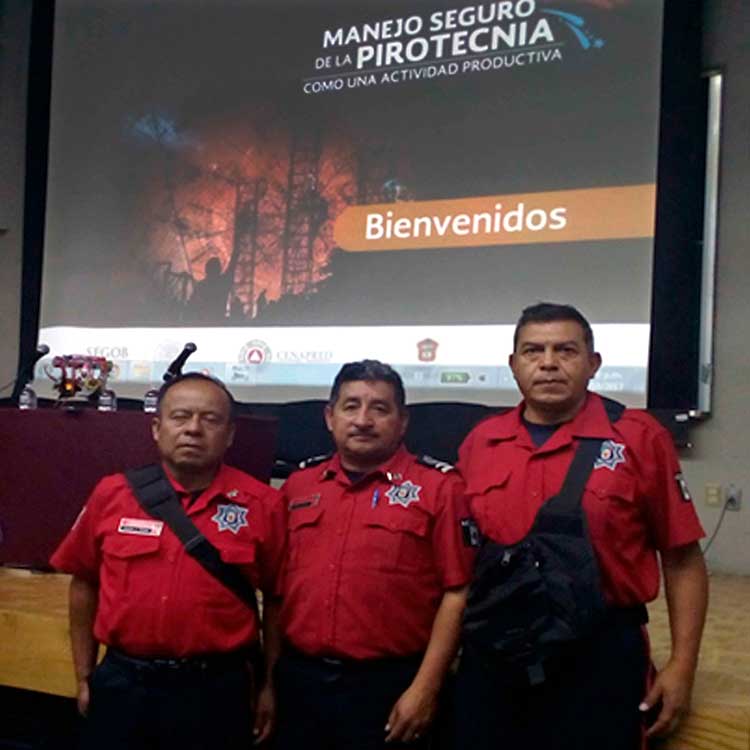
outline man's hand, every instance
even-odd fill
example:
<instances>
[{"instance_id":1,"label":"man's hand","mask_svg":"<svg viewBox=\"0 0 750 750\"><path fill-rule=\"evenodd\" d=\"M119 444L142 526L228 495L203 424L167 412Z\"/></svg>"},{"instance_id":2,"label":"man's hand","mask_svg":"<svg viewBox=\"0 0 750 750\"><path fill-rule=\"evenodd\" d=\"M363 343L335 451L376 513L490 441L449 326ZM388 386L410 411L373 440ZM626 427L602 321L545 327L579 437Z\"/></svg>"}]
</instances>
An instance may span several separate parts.
<instances>
[{"instance_id":1,"label":"man's hand","mask_svg":"<svg viewBox=\"0 0 750 750\"><path fill-rule=\"evenodd\" d=\"M434 620L429 643L415 678L409 687L401 696L392 709L385 727L386 742L410 742L420 738L429 727L437 713L440 690L451 661L455 655L459 639L461 618L465 605L468 587L445 590Z\"/></svg>"},{"instance_id":2,"label":"man's hand","mask_svg":"<svg viewBox=\"0 0 750 750\"><path fill-rule=\"evenodd\" d=\"M438 693L431 689L422 689L412 684L401 696L392 709L385 727L387 734L385 742L409 742L419 739L426 732L433 720L437 711L438 703Z\"/></svg>"},{"instance_id":3,"label":"man's hand","mask_svg":"<svg viewBox=\"0 0 750 750\"><path fill-rule=\"evenodd\" d=\"M673 662L669 662L657 676L652 686L639 707L642 712L648 711L661 702L661 708L655 720L647 730L647 737L656 736L663 737L673 732L689 709L693 678L693 670L689 668L685 669Z\"/></svg>"},{"instance_id":4,"label":"man's hand","mask_svg":"<svg viewBox=\"0 0 750 750\"><path fill-rule=\"evenodd\" d=\"M86 678L78 681L77 704L78 711L81 716L87 717L90 699L90 693L88 681Z\"/></svg>"},{"instance_id":5,"label":"man's hand","mask_svg":"<svg viewBox=\"0 0 750 750\"><path fill-rule=\"evenodd\" d=\"M73 575L69 590L69 610L70 632L74 668L77 679L77 705L79 713L84 717L88 714L90 698L89 678L96 667L98 648L98 644L93 635L93 628L98 602L98 586Z\"/></svg>"},{"instance_id":6,"label":"man's hand","mask_svg":"<svg viewBox=\"0 0 750 750\"><path fill-rule=\"evenodd\" d=\"M672 654L664 668L658 675L639 708L645 712L657 705L661 699L662 704L656 719L647 732L647 736L662 736L673 731L688 709L698 657L698 653L708 600L708 579L702 551L696 542L662 551L661 558L672 640Z\"/></svg>"},{"instance_id":7,"label":"man's hand","mask_svg":"<svg viewBox=\"0 0 750 750\"><path fill-rule=\"evenodd\" d=\"M254 730L254 744L258 745L269 738L274 728L276 713L276 705L275 694L272 686L266 684L259 693L256 706Z\"/></svg>"}]
</instances>

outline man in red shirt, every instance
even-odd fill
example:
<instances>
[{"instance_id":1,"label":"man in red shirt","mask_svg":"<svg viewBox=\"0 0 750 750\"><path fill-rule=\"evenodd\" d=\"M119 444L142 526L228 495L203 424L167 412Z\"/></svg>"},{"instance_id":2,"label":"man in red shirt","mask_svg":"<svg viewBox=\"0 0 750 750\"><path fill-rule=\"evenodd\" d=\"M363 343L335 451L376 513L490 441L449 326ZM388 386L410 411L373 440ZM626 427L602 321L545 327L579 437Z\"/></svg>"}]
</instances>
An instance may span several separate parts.
<instances>
[{"instance_id":1,"label":"man in red shirt","mask_svg":"<svg viewBox=\"0 0 750 750\"><path fill-rule=\"evenodd\" d=\"M70 628L80 712L86 717L81 747L114 750L177 750L246 750L256 740L266 739L271 730L274 700L270 680L261 691L253 729L253 681L262 682L264 675L253 675L248 658L258 642L260 624L250 608L191 557L169 526L143 511L123 473L100 480L75 523L51 559L52 566L73 575L70 590ZM272 594L283 552L284 518L277 491L221 461L234 436L232 396L219 381L191 372L163 385L152 429L164 470L189 518L220 554L223 561L236 565L255 587ZM267 599L263 626L265 643L272 664L277 644L273 602ZM95 667L99 642L108 647L101 665Z\"/></svg>"},{"instance_id":2,"label":"man in red shirt","mask_svg":"<svg viewBox=\"0 0 750 750\"><path fill-rule=\"evenodd\" d=\"M542 303L525 309L517 325L510 365L524 400L516 409L484 421L469 434L461 448L459 466L466 481L471 512L487 542L513 545L528 536L537 515L555 495L559 498L579 442L602 441L580 499L587 532L577 545L591 545L606 613L603 624L587 636L565 647L545 664L546 679L532 685L523 672L506 660L497 662L467 643L459 672L459 746L479 750L502 745L551 750L635 750L645 745L645 737L669 731L688 708L707 602L707 575L698 541L703 534L684 481L669 433L643 411L626 409L616 421L610 421L603 399L587 390L601 363L588 321L571 306ZM648 686L648 648L645 632L645 603L657 597L659 585L658 557L662 563L672 635L672 657ZM536 605L522 597L512 605L522 609ZM574 580L584 572L572 571Z\"/></svg>"},{"instance_id":3,"label":"man in red shirt","mask_svg":"<svg viewBox=\"0 0 750 750\"><path fill-rule=\"evenodd\" d=\"M282 490L288 513L288 551L282 588L281 626L285 644L277 671L279 713L277 750L371 750L384 747L427 747L430 726L437 712L441 687L456 650L471 561L471 548L464 543L461 522L467 522L462 481L450 465L411 454L401 445L408 421L402 380L394 370L378 361L368 360L346 364L335 379L324 417L336 447L335 455L312 461L288 479Z\"/></svg>"}]
</instances>

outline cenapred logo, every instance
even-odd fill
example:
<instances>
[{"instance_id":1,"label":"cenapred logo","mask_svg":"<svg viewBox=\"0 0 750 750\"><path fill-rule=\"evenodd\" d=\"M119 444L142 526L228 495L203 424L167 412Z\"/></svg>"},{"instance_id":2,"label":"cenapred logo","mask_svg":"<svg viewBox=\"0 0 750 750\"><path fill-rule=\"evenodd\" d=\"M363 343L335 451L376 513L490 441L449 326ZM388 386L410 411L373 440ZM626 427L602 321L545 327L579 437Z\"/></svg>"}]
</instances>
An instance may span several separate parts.
<instances>
[{"instance_id":1,"label":"cenapred logo","mask_svg":"<svg viewBox=\"0 0 750 750\"><path fill-rule=\"evenodd\" d=\"M272 352L266 341L255 339L248 342L241 348L239 356L239 361L244 364L249 365L260 365L270 360Z\"/></svg>"}]
</instances>

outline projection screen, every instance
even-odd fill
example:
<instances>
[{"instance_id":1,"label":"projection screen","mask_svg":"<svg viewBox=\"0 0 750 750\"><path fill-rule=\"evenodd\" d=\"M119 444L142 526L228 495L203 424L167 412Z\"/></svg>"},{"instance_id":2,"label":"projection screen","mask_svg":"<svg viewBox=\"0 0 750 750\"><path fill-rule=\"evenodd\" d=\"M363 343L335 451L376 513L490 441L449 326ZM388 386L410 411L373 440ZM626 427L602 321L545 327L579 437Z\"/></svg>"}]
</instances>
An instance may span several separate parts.
<instances>
[{"instance_id":1,"label":"projection screen","mask_svg":"<svg viewBox=\"0 0 750 750\"><path fill-rule=\"evenodd\" d=\"M655 0L527 0L471 4L430 0L392 2L217 0L56 0L48 195L40 338L55 354L104 355L115 363L111 384L120 395L142 395L189 340L198 346L186 369L204 370L224 379L242 401L321 396L343 362L370 356L389 362L401 372L411 398L513 403L517 397L507 362L515 320L524 306L543 300L575 303L590 319L604 363L593 388L640 407L646 403L663 3Z\"/></svg>"}]
</instances>

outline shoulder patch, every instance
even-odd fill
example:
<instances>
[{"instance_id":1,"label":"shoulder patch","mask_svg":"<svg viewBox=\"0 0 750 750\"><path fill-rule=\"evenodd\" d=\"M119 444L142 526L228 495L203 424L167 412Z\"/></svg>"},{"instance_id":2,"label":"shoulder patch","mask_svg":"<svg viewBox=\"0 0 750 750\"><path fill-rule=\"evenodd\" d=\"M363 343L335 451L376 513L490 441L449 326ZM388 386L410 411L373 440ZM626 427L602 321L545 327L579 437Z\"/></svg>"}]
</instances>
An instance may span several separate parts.
<instances>
[{"instance_id":1,"label":"shoulder patch","mask_svg":"<svg viewBox=\"0 0 750 750\"><path fill-rule=\"evenodd\" d=\"M682 498L686 502L692 502L692 497L690 492L686 481L682 472L675 473L675 481L677 482Z\"/></svg>"},{"instance_id":2,"label":"shoulder patch","mask_svg":"<svg viewBox=\"0 0 750 750\"><path fill-rule=\"evenodd\" d=\"M418 463L440 471L442 473L448 473L455 470L455 467L451 464L437 459L427 454L423 454L417 459Z\"/></svg>"},{"instance_id":3,"label":"shoulder patch","mask_svg":"<svg viewBox=\"0 0 750 750\"><path fill-rule=\"evenodd\" d=\"M298 466L299 469L304 469L316 466L331 458L334 454L332 453L322 454L308 458L300 462Z\"/></svg>"},{"instance_id":4,"label":"shoulder patch","mask_svg":"<svg viewBox=\"0 0 750 750\"><path fill-rule=\"evenodd\" d=\"M470 517L460 519L460 524L464 545L468 547L479 548L482 544L482 535L474 519Z\"/></svg>"}]
</instances>

